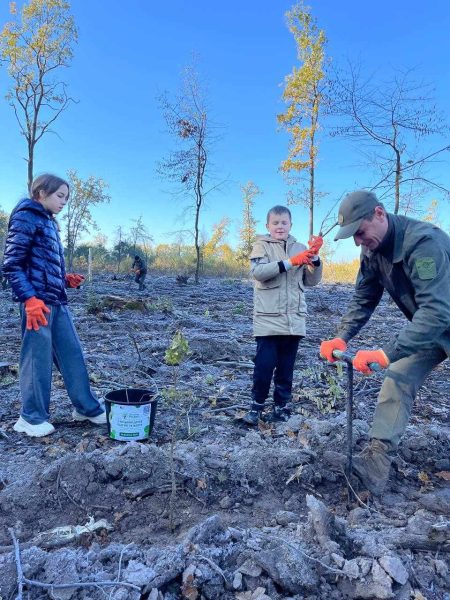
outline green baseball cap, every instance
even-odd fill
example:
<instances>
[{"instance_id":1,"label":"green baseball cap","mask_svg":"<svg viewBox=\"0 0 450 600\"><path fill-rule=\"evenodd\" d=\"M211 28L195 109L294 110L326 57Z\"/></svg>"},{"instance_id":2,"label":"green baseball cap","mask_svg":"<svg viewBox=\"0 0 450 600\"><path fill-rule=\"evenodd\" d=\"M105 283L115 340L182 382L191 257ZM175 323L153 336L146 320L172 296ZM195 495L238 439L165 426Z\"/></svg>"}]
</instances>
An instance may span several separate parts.
<instances>
[{"instance_id":1,"label":"green baseball cap","mask_svg":"<svg viewBox=\"0 0 450 600\"><path fill-rule=\"evenodd\" d=\"M338 215L338 223L340 227L337 234L334 239L336 241L340 239L345 239L353 236L358 230L364 218L374 210L380 204L375 194L364 190L360 190L348 194L343 200L340 205Z\"/></svg>"}]
</instances>

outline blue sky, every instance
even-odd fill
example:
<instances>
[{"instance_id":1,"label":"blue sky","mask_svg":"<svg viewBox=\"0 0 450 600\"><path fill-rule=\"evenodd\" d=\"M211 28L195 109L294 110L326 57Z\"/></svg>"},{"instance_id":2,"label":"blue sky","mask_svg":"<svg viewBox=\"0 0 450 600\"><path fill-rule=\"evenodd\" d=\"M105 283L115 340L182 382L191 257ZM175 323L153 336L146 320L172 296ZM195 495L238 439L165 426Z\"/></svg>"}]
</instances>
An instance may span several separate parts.
<instances>
[{"instance_id":1,"label":"blue sky","mask_svg":"<svg viewBox=\"0 0 450 600\"><path fill-rule=\"evenodd\" d=\"M223 2L201 0L156 2L152 0L98 1L72 0L72 12L81 31L72 66L65 74L70 93L79 100L54 124L58 135L46 135L36 148L36 173L49 171L64 175L72 167L84 178L92 174L104 178L110 185L111 203L96 210L95 217L102 232L113 242L113 231L120 225L127 227L140 215L157 243L171 240L168 233L191 226L178 219L186 204L167 193L168 187L155 173L156 163L172 148L155 98L163 91L177 92L183 67L189 63L192 52L198 53L200 72L207 82L212 116L224 132L212 156L218 177L230 180L223 190L210 197L200 219L207 233L224 215L232 218L229 241L234 244L242 209L240 186L251 179L263 190L254 211L262 232L267 208L284 202L287 189L278 168L287 151L288 136L277 131L276 115L284 109L281 99L283 79L297 62L294 41L285 24L284 14L294 3L281 0L230 0ZM361 59L369 72L388 73L391 68L417 67L419 74L435 85L437 102L447 118L450 101L450 74L448 69L450 13L446 0L430 2L379 0L376 4L351 0L318 0L309 2L319 26L325 30L329 41L327 50L336 65L348 59ZM325 211L343 192L374 183L370 165L364 164L349 141L332 139L324 135L321 140L317 178L318 189L328 193L317 210L317 228ZM26 183L25 143L19 132L11 109L3 99L10 83L3 69L0 73L0 180L2 184L0 204L8 212L25 193ZM307 210L293 206L293 234L303 241L307 235ZM432 170L441 183L449 187L448 162L438 162ZM338 257L357 256L350 241L337 244ZM0 22L4 24L8 17L8 1L0 3ZM432 150L443 146L448 142L443 138L426 142ZM425 206L433 197L441 201L441 214L447 207L438 194L433 194L424 200Z\"/></svg>"}]
</instances>

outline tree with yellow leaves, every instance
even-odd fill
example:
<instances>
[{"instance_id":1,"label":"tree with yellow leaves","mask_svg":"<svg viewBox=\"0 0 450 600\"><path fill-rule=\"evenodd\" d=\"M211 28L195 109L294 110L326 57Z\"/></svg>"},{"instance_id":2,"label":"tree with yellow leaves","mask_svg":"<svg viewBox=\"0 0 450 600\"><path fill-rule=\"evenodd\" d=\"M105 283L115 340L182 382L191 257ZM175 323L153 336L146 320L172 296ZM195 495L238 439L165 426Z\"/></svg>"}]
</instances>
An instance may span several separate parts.
<instances>
[{"instance_id":1,"label":"tree with yellow leaves","mask_svg":"<svg viewBox=\"0 0 450 600\"><path fill-rule=\"evenodd\" d=\"M223 244L224 240L228 234L228 229L230 222L230 217L223 217L219 222L213 225L213 230L211 238L204 244L203 249L203 257L206 261L214 257L216 253L221 247Z\"/></svg>"},{"instance_id":2,"label":"tree with yellow leaves","mask_svg":"<svg viewBox=\"0 0 450 600\"><path fill-rule=\"evenodd\" d=\"M21 133L26 138L28 153L27 161L28 169L28 188L30 188L33 177L34 153L36 144L51 127L54 122L73 100L67 95L65 82L57 80L56 73L61 67L68 67L73 55L72 46L77 40L77 29L73 17L69 14L70 4L64 0L31 0L18 12L15 2L10 3L10 12L15 19L5 24L0 34L0 62L7 65L13 84L6 97L15 114Z\"/></svg>"},{"instance_id":3,"label":"tree with yellow leaves","mask_svg":"<svg viewBox=\"0 0 450 600\"><path fill-rule=\"evenodd\" d=\"M297 55L301 64L298 68L294 66L291 74L286 77L283 98L287 104L287 110L277 117L280 124L291 136L287 159L282 162L281 171L288 176L288 181L296 183L305 179L301 176L295 176L307 170L306 196L302 199L309 209L309 234L313 235L315 197L315 172L318 152L317 133L319 126L319 118L324 98L326 56L325 52L326 38L324 31L318 29L316 21L312 16L309 7L300 2L286 13L287 25L295 40L297 47Z\"/></svg>"},{"instance_id":4,"label":"tree with yellow leaves","mask_svg":"<svg viewBox=\"0 0 450 600\"><path fill-rule=\"evenodd\" d=\"M248 181L245 185L240 188L243 195L243 218L242 225L240 229L240 242L237 251L237 260L242 264L248 264L253 246L256 239L256 226L257 222L253 216L254 198L262 193L256 184L252 181Z\"/></svg>"},{"instance_id":5,"label":"tree with yellow leaves","mask_svg":"<svg viewBox=\"0 0 450 600\"><path fill-rule=\"evenodd\" d=\"M111 197L105 192L108 185L104 180L91 175L85 180L81 179L75 170L68 170L68 176L71 192L69 199L66 205L66 209L63 217L65 234L65 245L67 256L67 265L70 272L73 268L73 261L78 243L82 234L93 229L97 229L97 225L94 220L91 211L92 207L102 203L109 203Z\"/></svg>"}]
</instances>

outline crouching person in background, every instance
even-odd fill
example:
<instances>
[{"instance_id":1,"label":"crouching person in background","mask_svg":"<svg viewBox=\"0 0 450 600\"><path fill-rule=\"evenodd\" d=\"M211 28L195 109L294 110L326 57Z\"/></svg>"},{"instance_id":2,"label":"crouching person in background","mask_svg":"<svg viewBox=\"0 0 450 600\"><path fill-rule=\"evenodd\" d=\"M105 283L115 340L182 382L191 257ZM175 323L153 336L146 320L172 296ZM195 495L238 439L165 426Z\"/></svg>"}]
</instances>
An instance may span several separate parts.
<instances>
[{"instance_id":1,"label":"crouching person in background","mask_svg":"<svg viewBox=\"0 0 450 600\"><path fill-rule=\"evenodd\" d=\"M266 227L269 233L258 237L251 254L251 273L254 280L254 298L253 329L257 345L252 392L252 404L249 412L242 419L247 425L256 426L261 417L265 401L269 394L272 377L274 382L273 411L268 420L275 421L286 421L290 415L288 403L291 401L294 365L300 340L306 335L305 321L306 317L305 287L317 285L321 281L322 267L318 254L323 242L322 238L316 236L310 240L308 249L289 234L292 226L290 210L283 206L275 206L268 211Z\"/></svg>"},{"instance_id":2,"label":"crouching person in background","mask_svg":"<svg viewBox=\"0 0 450 600\"><path fill-rule=\"evenodd\" d=\"M3 272L11 285L15 301L19 301L22 323L22 343L19 366L20 387L22 403L21 415L14 426L14 430L35 437L47 436L55 431L53 424L48 423L53 360L61 373L70 399L74 407L72 414L74 420L81 421L87 420L97 425L106 424L106 415L102 406L90 389L87 370L79 339L73 324L67 305L66 287L77 288L84 279L81 275L65 273L64 256L55 215L63 209L69 198L69 184L55 175L45 174L35 179L31 188L31 198L21 200L10 215L4 255Z\"/></svg>"},{"instance_id":3,"label":"crouching person in background","mask_svg":"<svg viewBox=\"0 0 450 600\"><path fill-rule=\"evenodd\" d=\"M147 267L145 261L138 255L134 256L134 261L131 268L135 275L135 281L139 286L139 291L143 291L146 287L144 282L147 274Z\"/></svg>"}]
</instances>

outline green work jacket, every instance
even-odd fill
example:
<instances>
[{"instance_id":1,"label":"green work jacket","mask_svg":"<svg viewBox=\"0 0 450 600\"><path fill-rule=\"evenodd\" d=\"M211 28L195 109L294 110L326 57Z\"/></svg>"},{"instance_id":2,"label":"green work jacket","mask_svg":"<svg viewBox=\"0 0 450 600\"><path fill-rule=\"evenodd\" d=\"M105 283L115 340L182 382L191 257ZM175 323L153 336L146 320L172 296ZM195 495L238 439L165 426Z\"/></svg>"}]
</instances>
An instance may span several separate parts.
<instances>
[{"instance_id":1,"label":"green work jacket","mask_svg":"<svg viewBox=\"0 0 450 600\"><path fill-rule=\"evenodd\" d=\"M337 335L347 341L356 335L363 325L368 321L381 298L385 289L410 322L382 348L391 362L416 353L425 352L439 345L450 357L450 237L438 227L403 216L388 214L388 218L394 227L394 246L391 260L376 252L371 252L363 246L354 295L346 315L342 319L338 329Z\"/></svg>"}]
</instances>

